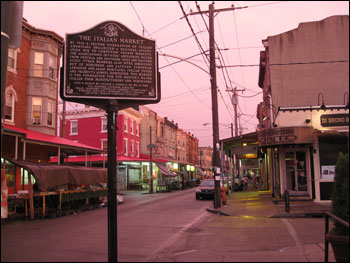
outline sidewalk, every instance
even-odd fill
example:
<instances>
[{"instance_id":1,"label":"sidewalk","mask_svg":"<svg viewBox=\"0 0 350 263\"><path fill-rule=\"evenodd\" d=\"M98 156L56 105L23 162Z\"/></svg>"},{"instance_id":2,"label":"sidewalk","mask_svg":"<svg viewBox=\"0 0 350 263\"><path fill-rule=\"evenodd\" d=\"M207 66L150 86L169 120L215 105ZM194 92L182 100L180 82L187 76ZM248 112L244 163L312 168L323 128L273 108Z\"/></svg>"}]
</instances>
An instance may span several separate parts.
<instances>
[{"instance_id":1,"label":"sidewalk","mask_svg":"<svg viewBox=\"0 0 350 263\"><path fill-rule=\"evenodd\" d=\"M295 218L322 217L323 212L331 209L331 204L321 204L310 201L290 201L290 212L285 212L285 202L273 202L270 191L247 190L249 191L235 192L230 193L227 197L227 207L222 206L216 209L210 208L206 208L210 212L225 216L232 216L249 219L278 218ZM283 253L280 251L272 251L260 255L260 259L263 261L268 257L270 262L278 260L279 262L279 256L283 255L290 259L297 261L304 261L305 257L308 261L315 262L320 262L324 261L325 250L325 245L323 241L322 243L300 244L287 248ZM236 255L237 260L242 259L242 261L254 261L258 255L255 253L251 253L251 259L244 253ZM329 243L329 262L335 262L333 251L331 246Z\"/></svg>"},{"instance_id":2,"label":"sidewalk","mask_svg":"<svg viewBox=\"0 0 350 263\"><path fill-rule=\"evenodd\" d=\"M208 211L229 216L247 216L269 218L275 218L308 217L322 217L323 212L331 210L331 204L327 203L323 204L312 201L290 201L289 212L286 213L285 202L274 203L271 196L271 192L267 191L249 190L248 191L232 192L227 196L227 207L222 206L216 209L208 208Z\"/></svg>"}]
</instances>

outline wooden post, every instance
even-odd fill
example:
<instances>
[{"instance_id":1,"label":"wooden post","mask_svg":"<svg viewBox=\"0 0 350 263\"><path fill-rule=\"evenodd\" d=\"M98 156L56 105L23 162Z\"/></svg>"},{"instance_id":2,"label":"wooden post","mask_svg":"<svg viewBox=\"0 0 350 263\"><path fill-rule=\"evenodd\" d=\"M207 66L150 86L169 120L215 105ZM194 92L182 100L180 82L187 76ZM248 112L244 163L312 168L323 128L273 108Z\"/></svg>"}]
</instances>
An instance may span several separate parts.
<instances>
[{"instance_id":1,"label":"wooden post","mask_svg":"<svg viewBox=\"0 0 350 263\"><path fill-rule=\"evenodd\" d=\"M28 184L29 182L28 189L29 200L30 214L30 219L34 219L34 210L33 193L33 188L31 180L31 175L32 174L28 173Z\"/></svg>"},{"instance_id":2,"label":"wooden post","mask_svg":"<svg viewBox=\"0 0 350 263\"><path fill-rule=\"evenodd\" d=\"M28 215L28 204L27 206L28 199L25 198L24 200L25 208L25 216L27 219Z\"/></svg>"},{"instance_id":3,"label":"wooden post","mask_svg":"<svg viewBox=\"0 0 350 263\"><path fill-rule=\"evenodd\" d=\"M58 210L61 211L62 209L62 193L60 190L59 195L59 203Z\"/></svg>"},{"instance_id":4,"label":"wooden post","mask_svg":"<svg viewBox=\"0 0 350 263\"><path fill-rule=\"evenodd\" d=\"M44 217L46 213L46 206L45 202L46 200L45 196L45 192L43 192L43 206L42 204L43 208L42 206L42 213Z\"/></svg>"}]
</instances>

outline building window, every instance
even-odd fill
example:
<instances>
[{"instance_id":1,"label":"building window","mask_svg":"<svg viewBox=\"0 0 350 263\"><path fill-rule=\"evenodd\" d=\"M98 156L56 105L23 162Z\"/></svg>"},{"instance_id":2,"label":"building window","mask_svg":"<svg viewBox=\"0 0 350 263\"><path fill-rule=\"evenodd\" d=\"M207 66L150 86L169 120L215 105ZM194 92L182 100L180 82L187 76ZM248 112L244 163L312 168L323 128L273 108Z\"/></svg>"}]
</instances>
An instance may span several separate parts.
<instances>
[{"instance_id":1,"label":"building window","mask_svg":"<svg viewBox=\"0 0 350 263\"><path fill-rule=\"evenodd\" d=\"M140 143L138 142L136 142L136 157L140 157Z\"/></svg>"},{"instance_id":2,"label":"building window","mask_svg":"<svg viewBox=\"0 0 350 263\"><path fill-rule=\"evenodd\" d=\"M106 152L108 151L108 141L104 139L105 140L101 140L101 149Z\"/></svg>"},{"instance_id":3,"label":"building window","mask_svg":"<svg viewBox=\"0 0 350 263\"><path fill-rule=\"evenodd\" d=\"M133 140L131 140L130 147L131 156L133 157L135 154L135 144Z\"/></svg>"},{"instance_id":4,"label":"building window","mask_svg":"<svg viewBox=\"0 0 350 263\"><path fill-rule=\"evenodd\" d=\"M42 52L35 52L34 55L34 76L41 77L43 77L44 61L44 53Z\"/></svg>"},{"instance_id":5,"label":"building window","mask_svg":"<svg viewBox=\"0 0 350 263\"><path fill-rule=\"evenodd\" d=\"M126 118L124 118L124 132L126 132L127 134L128 130L128 119Z\"/></svg>"},{"instance_id":6,"label":"building window","mask_svg":"<svg viewBox=\"0 0 350 263\"><path fill-rule=\"evenodd\" d=\"M39 125L41 124L42 108L42 99L40 98L32 98L32 124Z\"/></svg>"},{"instance_id":7,"label":"building window","mask_svg":"<svg viewBox=\"0 0 350 263\"><path fill-rule=\"evenodd\" d=\"M102 125L101 129L101 133L103 133L107 132L107 118L101 118L101 125Z\"/></svg>"},{"instance_id":8,"label":"building window","mask_svg":"<svg viewBox=\"0 0 350 263\"><path fill-rule=\"evenodd\" d=\"M136 130L136 136L139 136L139 123L136 123L135 132Z\"/></svg>"},{"instance_id":9,"label":"building window","mask_svg":"<svg viewBox=\"0 0 350 263\"><path fill-rule=\"evenodd\" d=\"M6 95L5 108L5 120L10 120L8 121L14 122L14 103L15 99L13 94L10 92L9 91Z\"/></svg>"},{"instance_id":10,"label":"building window","mask_svg":"<svg viewBox=\"0 0 350 263\"><path fill-rule=\"evenodd\" d=\"M8 68L11 69L16 69L17 52L15 49L11 48L9 48L8 51Z\"/></svg>"},{"instance_id":11,"label":"building window","mask_svg":"<svg viewBox=\"0 0 350 263\"><path fill-rule=\"evenodd\" d=\"M47 108L47 125L52 126L53 126L53 103L52 101L48 101Z\"/></svg>"},{"instance_id":12,"label":"building window","mask_svg":"<svg viewBox=\"0 0 350 263\"><path fill-rule=\"evenodd\" d=\"M134 121L132 120L130 120L130 134L134 134Z\"/></svg>"},{"instance_id":13,"label":"building window","mask_svg":"<svg viewBox=\"0 0 350 263\"><path fill-rule=\"evenodd\" d=\"M76 120L71 120L71 125L70 129L71 127L70 135L77 135L78 133L78 121Z\"/></svg>"},{"instance_id":14,"label":"building window","mask_svg":"<svg viewBox=\"0 0 350 263\"><path fill-rule=\"evenodd\" d=\"M128 156L128 139L124 138L124 155L127 156Z\"/></svg>"},{"instance_id":15,"label":"building window","mask_svg":"<svg viewBox=\"0 0 350 263\"><path fill-rule=\"evenodd\" d=\"M56 63L55 62L55 57L54 57L50 55L49 58L49 78L56 80L54 79L56 79L55 68Z\"/></svg>"}]
</instances>

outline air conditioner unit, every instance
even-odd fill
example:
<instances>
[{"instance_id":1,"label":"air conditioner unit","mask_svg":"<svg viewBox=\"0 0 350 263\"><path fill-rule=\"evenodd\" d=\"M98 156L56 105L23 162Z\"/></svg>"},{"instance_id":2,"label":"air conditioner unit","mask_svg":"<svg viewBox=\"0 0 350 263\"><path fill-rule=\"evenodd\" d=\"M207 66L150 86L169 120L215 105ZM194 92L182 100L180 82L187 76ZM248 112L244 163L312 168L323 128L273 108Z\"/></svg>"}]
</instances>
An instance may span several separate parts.
<instances>
[{"instance_id":1,"label":"air conditioner unit","mask_svg":"<svg viewBox=\"0 0 350 263\"><path fill-rule=\"evenodd\" d=\"M39 117L33 117L32 119L32 123L36 125L40 125L41 123L41 118Z\"/></svg>"}]
</instances>

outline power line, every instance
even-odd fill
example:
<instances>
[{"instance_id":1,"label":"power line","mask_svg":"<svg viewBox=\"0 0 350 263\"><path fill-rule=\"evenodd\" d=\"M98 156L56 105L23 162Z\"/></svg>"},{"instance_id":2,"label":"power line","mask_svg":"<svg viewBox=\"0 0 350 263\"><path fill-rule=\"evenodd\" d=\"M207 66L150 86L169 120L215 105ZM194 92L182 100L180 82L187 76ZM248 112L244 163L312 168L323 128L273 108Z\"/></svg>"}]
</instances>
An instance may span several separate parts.
<instances>
[{"instance_id":1,"label":"power line","mask_svg":"<svg viewBox=\"0 0 350 263\"><path fill-rule=\"evenodd\" d=\"M255 5L247 6L249 8L263 6L267 5L271 5L275 4L286 3L290 1L282 1L280 2L274 2L270 3L260 4Z\"/></svg>"},{"instance_id":2,"label":"power line","mask_svg":"<svg viewBox=\"0 0 350 263\"><path fill-rule=\"evenodd\" d=\"M159 49L161 49L167 47L171 45L176 44L184 40L188 39L192 37L192 35L187 37L174 42L166 45L162 47L159 47ZM201 31L200 31L194 34L198 34L205 31L203 30Z\"/></svg>"},{"instance_id":3,"label":"power line","mask_svg":"<svg viewBox=\"0 0 350 263\"><path fill-rule=\"evenodd\" d=\"M185 17L185 16L182 17L166 25L155 31L150 34L151 35L152 35L158 32L171 25L178 21L179 21Z\"/></svg>"},{"instance_id":4,"label":"power line","mask_svg":"<svg viewBox=\"0 0 350 263\"><path fill-rule=\"evenodd\" d=\"M316 64L321 64L338 63L347 63L350 61L348 60L337 60L335 61L324 61L306 62L300 62L282 63L277 63L269 64L269 66L282 66L295 65L299 65ZM260 64L249 64L247 65L234 65L224 66L227 67L253 67L260 66ZM224 67L222 66L216 66L219 68Z\"/></svg>"},{"instance_id":5,"label":"power line","mask_svg":"<svg viewBox=\"0 0 350 263\"><path fill-rule=\"evenodd\" d=\"M202 52L204 55L205 53L205 52L200 43L196 35L195 34L191 24L183 8L181 1L178 1L178 2L183 13L189 26L192 33L196 41L198 46ZM208 57L205 56L205 57L208 61L209 62L210 62L208 58Z\"/></svg>"}]
</instances>

